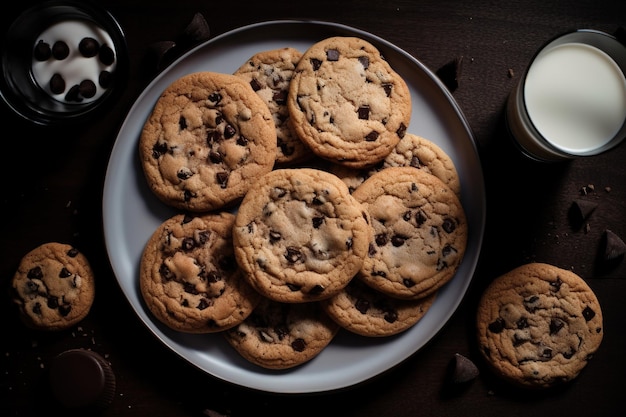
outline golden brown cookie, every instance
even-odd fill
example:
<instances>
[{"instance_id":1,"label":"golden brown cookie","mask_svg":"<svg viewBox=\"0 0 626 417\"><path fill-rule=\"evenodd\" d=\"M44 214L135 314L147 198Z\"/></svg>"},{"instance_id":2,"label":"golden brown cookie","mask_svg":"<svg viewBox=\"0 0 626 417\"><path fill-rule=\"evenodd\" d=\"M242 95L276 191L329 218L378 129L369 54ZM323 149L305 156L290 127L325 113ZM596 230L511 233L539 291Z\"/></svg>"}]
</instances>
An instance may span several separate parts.
<instances>
[{"instance_id":1,"label":"golden brown cookie","mask_svg":"<svg viewBox=\"0 0 626 417\"><path fill-rule=\"evenodd\" d=\"M477 337L482 355L491 368L500 376L513 384L529 388L546 388L567 382L577 377L600 346L603 336L603 317L599 301L593 291L581 277L570 271L546 263L530 263L516 268L492 281L482 295L477 312Z\"/></svg>"},{"instance_id":2,"label":"golden brown cookie","mask_svg":"<svg viewBox=\"0 0 626 417\"><path fill-rule=\"evenodd\" d=\"M65 243L49 242L36 247L23 257L12 280L12 298L19 308L20 315L24 323L29 327L40 330L61 330L66 329L76 324L86 317L92 306L95 295L95 280L94 273L87 258L75 248Z\"/></svg>"},{"instance_id":3,"label":"golden brown cookie","mask_svg":"<svg viewBox=\"0 0 626 417\"><path fill-rule=\"evenodd\" d=\"M288 107L292 123L300 138L320 157L354 168L360 168L373 165L382 160L405 134L411 118L411 98L409 89L400 75L394 71L375 46L359 37L339 37L324 38L307 49L302 56L291 81L288 100Z\"/></svg>"},{"instance_id":4,"label":"golden brown cookie","mask_svg":"<svg viewBox=\"0 0 626 417\"><path fill-rule=\"evenodd\" d=\"M381 169L398 166L409 166L421 169L437 177L448 186L460 197L461 186L460 185L460 179L454 163L448 154L434 142L418 135L407 133L404 137L384 160Z\"/></svg>"},{"instance_id":5,"label":"golden brown cookie","mask_svg":"<svg viewBox=\"0 0 626 417\"><path fill-rule=\"evenodd\" d=\"M453 278L464 256L467 243L468 227L464 210L456 194L438 178L419 169L411 167L390 167L371 176L351 194L364 205L370 216L375 235L369 245L369 251L358 276L372 287L390 296L405 299L419 299L434 293Z\"/></svg>"},{"instance_id":6,"label":"golden brown cookie","mask_svg":"<svg viewBox=\"0 0 626 417\"><path fill-rule=\"evenodd\" d=\"M370 337L380 337L389 336L400 333L412 327L425 315L435 300L436 293L422 299L412 300L404 300L388 296L368 286L359 279L353 279L341 292L331 298L320 302L325 312L343 328L359 335Z\"/></svg>"},{"instance_id":7,"label":"golden brown cookie","mask_svg":"<svg viewBox=\"0 0 626 417\"><path fill-rule=\"evenodd\" d=\"M259 366L270 369L287 369L300 365L313 359L329 344L340 329L338 325L325 314L318 303L281 303L264 298L250 316L241 324L223 333L225 338L233 348L247 360Z\"/></svg>"},{"instance_id":8,"label":"golden brown cookie","mask_svg":"<svg viewBox=\"0 0 626 417\"><path fill-rule=\"evenodd\" d=\"M272 116L266 104L242 78L233 75L210 72L198 72L181 77L168 86L159 98L141 133L139 144L141 164L150 188L158 198L168 205L187 211L200 212L216 210L239 200L247 191L251 181L273 168L276 155L276 130Z\"/></svg>"},{"instance_id":9,"label":"golden brown cookie","mask_svg":"<svg viewBox=\"0 0 626 417\"><path fill-rule=\"evenodd\" d=\"M260 178L245 196L237 212L233 235L236 259L245 273L245 277L258 292L271 299L283 302L311 302L331 297L345 286L359 270L366 254L372 232L364 209L350 194L345 184L338 178L330 173L310 168L277 169Z\"/></svg>"},{"instance_id":10,"label":"golden brown cookie","mask_svg":"<svg viewBox=\"0 0 626 417\"><path fill-rule=\"evenodd\" d=\"M273 116L277 132L277 146L276 165L285 166L301 162L309 158L311 153L309 148L302 142L291 126L287 102L288 91L292 76L302 54L298 49L288 47L262 51L254 55L233 74L241 77L249 83L254 91L261 97L268 106Z\"/></svg>"},{"instance_id":11,"label":"golden brown cookie","mask_svg":"<svg viewBox=\"0 0 626 417\"><path fill-rule=\"evenodd\" d=\"M217 214L201 214L194 216L179 214L167 219L155 231L147 243L141 258L140 273L140 287L143 298L148 308L156 318L174 330L189 333L211 333L227 329L238 324L248 316L261 298L242 277L233 253L232 236L234 217L232 213L225 212Z\"/></svg>"}]
</instances>

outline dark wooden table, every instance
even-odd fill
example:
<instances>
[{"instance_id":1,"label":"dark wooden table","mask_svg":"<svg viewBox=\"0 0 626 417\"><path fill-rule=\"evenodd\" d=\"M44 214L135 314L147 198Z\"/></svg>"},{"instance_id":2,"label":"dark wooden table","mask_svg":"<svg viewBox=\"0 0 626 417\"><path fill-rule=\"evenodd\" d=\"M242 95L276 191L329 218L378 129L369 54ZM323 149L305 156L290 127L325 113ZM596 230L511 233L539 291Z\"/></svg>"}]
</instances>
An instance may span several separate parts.
<instances>
[{"instance_id":1,"label":"dark wooden table","mask_svg":"<svg viewBox=\"0 0 626 417\"><path fill-rule=\"evenodd\" d=\"M0 117L4 126L1 140L2 216L0 279L6 290L21 257L36 246L47 241L71 242L87 255L97 272L98 293L91 313L76 329L51 334L28 330L19 321L5 290L1 296L0 416L45 415L57 409L50 398L45 374L51 358L65 349L83 347L105 355L117 375L117 394L104 416L201 416L207 408L230 416L271 415L412 416L579 416L624 415L623 387L626 370L626 260L609 269L599 267L596 261L603 231L609 229L626 239L626 144L599 156L558 164L542 164L523 159L511 145L503 119L505 100L537 48L547 39L572 28L593 28L612 33L626 24L626 2L614 0L528 1L517 2L433 0L417 1L283 1L247 3L187 0L166 1L104 0L99 2L118 19L127 36L131 64L127 88L114 107L97 119L81 125L46 128L26 123L1 106ZM158 41L177 39L196 12L203 13L214 36L253 22L289 18L307 18L337 22L371 32L399 46L434 71L462 57L457 89L452 93L472 126L481 158L487 188L487 224L481 257L467 295L454 315L429 344L399 366L365 383L337 392L309 395L275 395L230 385L200 371L163 346L138 320L116 282L107 257L102 230L102 188L109 155L125 115L158 70L148 57L148 46ZM582 275L597 294L603 308L605 336L600 349L578 379L564 387L544 392L530 392L505 386L488 371L478 357L473 332L476 303L485 285L500 274L528 261L548 262ZM451 387L447 371L455 353L463 354L478 363L481 375L467 385ZM581 196L599 204L585 229L572 228L567 215L571 202ZM2 31L33 0L3 4Z\"/></svg>"}]
</instances>

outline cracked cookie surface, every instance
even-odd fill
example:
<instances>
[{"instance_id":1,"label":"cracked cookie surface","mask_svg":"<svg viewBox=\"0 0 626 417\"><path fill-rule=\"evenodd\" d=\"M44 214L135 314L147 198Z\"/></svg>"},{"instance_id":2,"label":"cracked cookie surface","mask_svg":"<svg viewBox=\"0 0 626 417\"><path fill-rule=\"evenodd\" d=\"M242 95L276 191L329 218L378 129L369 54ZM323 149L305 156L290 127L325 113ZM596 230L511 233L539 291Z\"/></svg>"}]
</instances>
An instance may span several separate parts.
<instances>
[{"instance_id":1,"label":"cracked cookie surface","mask_svg":"<svg viewBox=\"0 0 626 417\"><path fill-rule=\"evenodd\" d=\"M56 242L49 242L38 246L23 257L12 280L12 299L18 305L21 318L27 326L41 330L63 330L75 325L87 316L93 303L95 295L94 273L86 256L70 245Z\"/></svg>"},{"instance_id":2,"label":"cracked cookie surface","mask_svg":"<svg viewBox=\"0 0 626 417\"><path fill-rule=\"evenodd\" d=\"M372 287L390 296L405 299L418 299L431 295L453 278L464 256L467 243L468 227L464 210L456 194L438 178L419 169L411 167L390 167L371 176L355 189L352 195L364 205L370 216L374 234L358 277Z\"/></svg>"},{"instance_id":3,"label":"cracked cookie surface","mask_svg":"<svg viewBox=\"0 0 626 417\"><path fill-rule=\"evenodd\" d=\"M167 87L157 101L141 132L139 147L141 165L150 188L160 200L169 205L186 211L201 212L220 209L237 201L245 194L251 181L273 168L276 156L276 128L269 108L244 80L234 75L209 72L200 72L182 76Z\"/></svg>"},{"instance_id":4,"label":"cracked cookie surface","mask_svg":"<svg viewBox=\"0 0 626 417\"><path fill-rule=\"evenodd\" d=\"M481 355L496 373L514 384L531 388L546 388L569 381L577 377L599 347L603 337L603 317L599 302L593 291L581 277L570 271L546 263L531 263L519 267L494 279L484 292L477 310L477 334Z\"/></svg>"},{"instance_id":5,"label":"cracked cookie surface","mask_svg":"<svg viewBox=\"0 0 626 417\"><path fill-rule=\"evenodd\" d=\"M231 213L226 212L217 214L190 215L178 214L164 221L149 239L142 255L140 267L140 289L146 304L155 317L174 330L190 333L211 333L225 330L238 324L248 316L259 301L260 297L243 278L234 257L232 242L232 227L235 216Z\"/></svg>"},{"instance_id":6,"label":"cracked cookie surface","mask_svg":"<svg viewBox=\"0 0 626 417\"><path fill-rule=\"evenodd\" d=\"M365 40L354 37L330 37L316 43L304 52L292 78L287 104L293 125L300 138L320 157L354 168L360 168L373 165L382 160L405 134L411 118L411 98L409 89L402 77L394 71L375 46Z\"/></svg>"},{"instance_id":7,"label":"cracked cookie surface","mask_svg":"<svg viewBox=\"0 0 626 417\"><path fill-rule=\"evenodd\" d=\"M308 168L277 169L260 178L245 196L237 212L233 235L236 257L252 286L265 296L276 301L289 302L301 302L316 301L330 297L346 286L360 268L371 236L371 230L365 210L350 194L345 184L336 176L320 170Z\"/></svg>"},{"instance_id":8,"label":"cracked cookie surface","mask_svg":"<svg viewBox=\"0 0 626 417\"><path fill-rule=\"evenodd\" d=\"M276 164L280 166L292 165L310 158L310 150L300 139L291 126L289 112L287 106L287 98L291 79L302 54L298 49L286 47L278 49L263 51L254 55L234 73L248 82L252 88L266 103L273 117L277 132L277 147Z\"/></svg>"},{"instance_id":9,"label":"cracked cookie surface","mask_svg":"<svg viewBox=\"0 0 626 417\"><path fill-rule=\"evenodd\" d=\"M262 367L270 369L287 369L300 365L313 359L330 343L339 330L339 326L325 314L318 303L280 303L264 297L257 307L245 321L237 326L223 333L225 338L233 348L247 360Z\"/></svg>"}]
</instances>

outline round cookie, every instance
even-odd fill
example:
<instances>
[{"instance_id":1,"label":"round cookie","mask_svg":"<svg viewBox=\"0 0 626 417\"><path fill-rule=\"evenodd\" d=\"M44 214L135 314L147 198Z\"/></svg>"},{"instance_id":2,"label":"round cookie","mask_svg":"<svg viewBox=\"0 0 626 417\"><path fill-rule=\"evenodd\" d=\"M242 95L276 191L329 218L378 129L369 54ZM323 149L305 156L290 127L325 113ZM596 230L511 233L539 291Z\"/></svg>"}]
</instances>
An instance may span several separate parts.
<instances>
[{"instance_id":1,"label":"round cookie","mask_svg":"<svg viewBox=\"0 0 626 417\"><path fill-rule=\"evenodd\" d=\"M149 239L142 255L140 266L140 287L143 299L149 309L157 319L175 331L190 333L210 333L225 330L238 324L250 314L261 297L243 279L234 257L231 232L235 214L225 212L217 214L206 214L194 216L179 214L165 220Z\"/></svg>"},{"instance_id":2,"label":"round cookie","mask_svg":"<svg viewBox=\"0 0 626 417\"><path fill-rule=\"evenodd\" d=\"M390 296L405 299L419 299L432 294L453 278L463 258L467 242L468 227L463 207L455 193L437 177L412 167L390 167L371 176L351 194L364 205L370 216L374 234L358 277L372 287Z\"/></svg>"},{"instance_id":3,"label":"round cookie","mask_svg":"<svg viewBox=\"0 0 626 417\"><path fill-rule=\"evenodd\" d=\"M300 138L320 157L354 168L361 168L373 165L382 160L405 134L411 118L411 98L409 89L401 76L392 69L376 47L364 40L356 37L330 37L316 43L304 52L292 78L287 103L293 126Z\"/></svg>"},{"instance_id":4,"label":"round cookie","mask_svg":"<svg viewBox=\"0 0 626 417\"><path fill-rule=\"evenodd\" d=\"M381 169L398 166L410 166L421 169L435 176L441 180L455 192L459 197L461 191L460 180L454 163L448 154L441 148L433 142L415 134L407 133L404 137L384 160Z\"/></svg>"},{"instance_id":5,"label":"round cookie","mask_svg":"<svg viewBox=\"0 0 626 417\"><path fill-rule=\"evenodd\" d=\"M281 303L264 298L251 315L241 324L223 333L229 344L241 355L247 360L259 366L270 369L285 369L294 367L309 361L319 354L331 341L341 328L325 314L318 303Z\"/></svg>"},{"instance_id":6,"label":"round cookie","mask_svg":"<svg viewBox=\"0 0 626 417\"><path fill-rule=\"evenodd\" d=\"M403 332L417 323L426 313L433 303L437 293L422 299L414 300L403 300L390 297L368 286L359 279L353 279L339 294L321 302L322 307L327 314L344 329L360 335L370 337L380 337L389 336Z\"/></svg>"},{"instance_id":7,"label":"round cookie","mask_svg":"<svg viewBox=\"0 0 626 417\"><path fill-rule=\"evenodd\" d=\"M53 331L66 329L76 324L86 317L92 306L95 295L94 273L87 258L75 248L67 244L55 242L49 242L41 245L32 250L23 257L12 280L12 298L19 308L20 317L27 326L39 330L49 330Z\"/></svg>"},{"instance_id":8,"label":"round cookie","mask_svg":"<svg viewBox=\"0 0 626 417\"><path fill-rule=\"evenodd\" d=\"M599 347L603 337L603 319L599 302L595 294L582 278L572 272L549 264L533 263L523 265L493 280L482 295L477 312L477 338L482 355L491 368L499 375L515 385L531 388L547 388L575 379Z\"/></svg>"},{"instance_id":9,"label":"round cookie","mask_svg":"<svg viewBox=\"0 0 626 417\"><path fill-rule=\"evenodd\" d=\"M361 169L353 169L336 163L330 165L329 171L341 178L349 187L352 192L370 176L386 168L401 166L409 166L421 169L437 177L447 185L460 197L460 179L454 163L448 154L435 143L417 135L406 132L404 137L385 158L384 160L372 167Z\"/></svg>"},{"instance_id":10,"label":"round cookie","mask_svg":"<svg viewBox=\"0 0 626 417\"><path fill-rule=\"evenodd\" d=\"M245 272L245 276L256 290L265 296L276 301L295 303L317 301L330 297L342 289L360 269L367 250L372 231L363 207L351 196L345 184L333 174L311 168L277 169L260 178L245 196L237 211L233 235L236 259Z\"/></svg>"},{"instance_id":11,"label":"round cookie","mask_svg":"<svg viewBox=\"0 0 626 417\"><path fill-rule=\"evenodd\" d=\"M239 200L246 192L252 180L272 169L276 155L276 129L269 108L244 80L234 75L211 72L197 72L179 78L167 87L157 101L142 130L139 142L141 164L150 188L161 201L176 208L188 211L201 212L219 209Z\"/></svg>"},{"instance_id":12,"label":"round cookie","mask_svg":"<svg viewBox=\"0 0 626 417\"><path fill-rule=\"evenodd\" d=\"M290 123L287 105L287 99L291 77L303 53L294 48L287 47L278 49L263 51L254 55L233 74L241 77L249 83L254 91L261 97L268 106L273 117L277 132L277 147L276 164L283 166L294 164L308 159L310 155L310 150L300 139L293 129Z\"/></svg>"}]
</instances>

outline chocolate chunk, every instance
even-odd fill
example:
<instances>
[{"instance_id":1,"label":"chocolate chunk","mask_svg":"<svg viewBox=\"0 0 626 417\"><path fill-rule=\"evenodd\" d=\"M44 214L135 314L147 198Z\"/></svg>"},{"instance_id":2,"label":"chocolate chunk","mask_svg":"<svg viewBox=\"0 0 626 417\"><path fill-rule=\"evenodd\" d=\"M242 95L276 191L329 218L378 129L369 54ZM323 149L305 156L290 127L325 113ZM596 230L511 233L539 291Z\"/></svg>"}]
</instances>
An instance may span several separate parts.
<instances>
[{"instance_id":1,"label":"chocolate chunk","mask_svg":"<svg viewBox=\"0 0 626 417\"><path fill-rule=\"evenodd\" d=\"M50 45L42 40L39 40L35 46L34 51L34 58L38 61L45 61L49 59L52 55L52 53Z\"/></svg>"},{"instance_id":2,"label":"chocolate chunk","mask_svg":"<svg viewBox=\"0 0 626 417\"><path fill-rule=\"evenodd\" d=\"M79 85L79 94L86 98L90 98L94 97L97 91L96 84L92 81L87 79L82 81Z\"/></svg>"},{"instance_id":3,"label":"chocolate chunk","mask_svg":"<svg viewBox=\"0 0 626 417\"><path fill-rule=\"evenodd\" d=\"M52 93L55 94L60 94L64 92L66 87L65 81L61 74L57 73L56 73L51 77L50 82L50 88Z\"/></svg>"},{"instance_id":4,"label":"chocolate chunk","mask_svg":"<svg viewBox=\"0 0 626 417\"><path fill-rule=\"evenodd\" d=\"M112 73L108 71L101 71L98 78L98 82L101 87L106 89L110 87L112 83L114 78Z\"/></svg>"},{"instance_id":5,"label":"chocolate chunk","mask_svg":"<svg viewBox=\"0 0 626 417\"><path fill-rule=\"evenodd\" d=\"M552 318L550 322L549 329L551 335L556 333L565 326L565 322L562 320L558 318Z\"/></svg>"},{"instance_id":6,"label":"chocolate chunk","mask_svg":"<svg viewBox=\"0 0 626 417\"><path fill-rule=\"evenodd\" d=\"M306 343L303 338L298 338L294 340L291 345L294 350L298 352L301 352L305 350L306 348Z\"/></svg>"},{"instance_id":7,"label":"chocolate chunk","mask_svg":"<svg viewBox=\"0 0 626 417\"><path fill-rule=\"evenodd\" d=\"M358 118L362 120L368 120L369 118L370 107L366 105L358 108Z\"/></svg>"},{"instance_id":8,"label":"chocolate chunk","mask_svg":"<svg viewBox=\"0 0 626 417\"><path fill-rule=\"evenodd\" d=\"M378 246L383 246L387 244L388 242L388 238L386 234L384 233L380 233L375 236L375 241Z\"/></svg>"},{"instance_id":9,"label":"chocolate chunk","mask_svg":"<svg viewBox=\"0 0 626 417\"><path fill-rule=\"evenodd\" d=\"M389 83L387 83L382 85L383 88L387 97L390 97L391 94L393 89L393 85Z\"/></svg>"},{"instance_id":10,"label":"chocolate chunk","mask_svg":"<svg viewBox=\"0 0 626 417\"><path fill-rule=\"evenodd\" d=\"M365 136L365 140L369 142L372 142L377 140L379 136L379 133L375 131L371 131L370 133Z\"/></svg>"},{"instance_id":11,"label":"chocolate chunk","mask_svg":"<svg viewBox=\"0 0 626 417\"><path fill-rule=\"evenodd\" d=\"M324 217L322 216L318 216L320 217L314 217L312 220L312 222L313 228L317 229L322 225L324 221Z\"/></svg>"},{"instance_id":12,"label":"chocolate chunk","mask_svg":"<svg viewBox=\"0 0 626 417\"><path fill-rule=\"evenodd\" d=\"M59 273L59 278L67 278L71 276L72 276L72 274L67 268L63 267Z\"/></svg>"},{"instance_id":13,"label":"chocolate chunk","mask_svg":"<svg viewBox=\"0 0 626 417\"><path fill-rule=\"evenodd\" d=\"M624 241L616 234L610 230L606 229L603 234L604 249L603 256L604 261L612 261L617 260L624 257L626 253L626 245Z\"/></svg>"},{"instance_id":14,"label":"chocolate chunk","mask_svg":"<svg viewBox=\"0 0 626 417\"><path fill-rule=\"evenodd\" d=\"M157 69L161 68L163 63L168 62L168 54L176 47L176 43L172 41L159 41L153 43L148 46L148 52L151 57L156 65Z\"/></svg>"},{"instance_id":15,"label":"chocolate chunk","mask_svg":"<svg viewBox=\"0 0 626 417\"><path fill-rule=\"evenodd\" d=\"M450 92L454 92L458 88L459 84L458 78L462 61L462 57L453 60L445 64L440 68L435 73L448 89Z\"/></svg>"},{"instance_id":16,"label":"chocolate chunk","mask_svg":"<svg viewBox=\"0 0 626 417\"><path fill-rule=\"evenodd\" d=\"M360 298L356 300L355 304L354 304L356 309L362 314L366 314L370 307L370 304L368 300L361 298Z\"/></svg>"},{"instance_id":17,"label":"chocolate chunk","mask_svg":"<svg viewBox=\"0 0 626 417\"><path fill-rule=\"evenodd\" d=\"M401 138L402 138L406 135L407 126L403 124L405 123L401 123L399 127L396 132L397 135Z\"/></svg>"},{"instance_id":18,"label":"chocolate chunk","mask_svg":"<svg viewBox=\"0 0 626 417\"><path fill-rule=\"evenodd\" d=\"M52 55L55 59L59 60L63 60L69 56L69 48L67 44L63 41L58 41L53 44L52 49Z\"/></svg>"},{"instance_id":19,"label":"chocolate chunk","mask_svg":"<svg viewBox=\"0 0 626 417\"><path fill-rule=\"evenodd\" d=\"M304 256L302 252L297 248L293 247L288 247L286 252L285 255L284 255L288 262L293 263L301 262L304 260Z\"/></svg>"},{"instance_id":20,"label":"chocolate chunk","mask_svg":"<svg viewBox=\"0 0 626 417\"><path fill-rule=\"evenodd\" d=\"M107 45L102 45L99 50L98 52L98 56L101 63L108 66L113 64L115 60L115 53L112 48L111 48Z\"/></svg>"},{"instance_id":21,"label":"chocolate chunk","mask_svg":"<svg viewBox=\"0 0 626 417\"><path fill-rule=\"evenodd\" d=\"M579 229L583 224L583 222L587 220L591 214L596 208L597 204L591 201L580 199L576 199L578 200L573 201L570 207L569 214L569 218L571 226L575 229Z\"/></svg>"},{"instance_id":22,"label":"chocolate chunk","mask_svg":"<svg viewBox=\"0 0 626 417\"><path fill-rule=\"evenodd\" d=\"M67 93L65 97L66 102L67 101L73 101L78 102L82 101L82 99L79 94L79 85L76 84L71 87Z\"/></svg>"},{"instance_id":23,"label":"chocolate chunk","mask_svg":"<svg viewBox=\"0 0 626 417\"><path fill-rule=\"evenodd\" d=\"M471 360L464 356L460 354L456 353L453 360L454 362L454 366L452 376L452 382L456 383L456 384L469 382L474 379L479 375L479 371L477 367Z\"/></svg>"},{"instance_id":24,"label":"chocolate chunk","mask_svg":"<svg viewBox=\"0 0 626 417\"><path fill-rule=\"evenodd\" d=\"M588 321L592 320L595 316L596 314L594 310L587 306L583 311L582 314L586 321Z\"/></svg>"},{"instance_id":25,"label":"chocolate chunk","mask_svg":"<svg viewBox=\"0 0 626 417\"><path fill-rule=\"evenodd\" d=\"M229 175L227 172L219 172L215 174L215 177L218 184L220 184L221 188L226 188L228 183Z\"/></svg>"},{"instance_id":26,"label":"chocolate chunk","mask_svg":"<svg viewBox=\"0 0 626 417\"><path fill-rule=\"evenodd\" d=\"M288 95L288 91L284 90L274 92L273 97L272 96L273 101L280 105L284 105L286 103Z\"/></svg>"},{"instance_id":27,"label":"chocolate chunk","mask_svg":"<svg viewBox=\"0 0 626 417\"><path fill-rule=\"evenodd\" d=\"M404 244L408 237L400 235L395 235L391 237L391 242L394 247L398 247L404 245Z\"/></svg>"},{"instance_id":28,"label":"chocolate chunk","mask_svg":"<svg viewBox=\"0 0 626 417\"><path fill-rule=\"evenodd\" d=\"M200 13L195 13L192 19L185 29L184 34L187 38L193 42L200 42L208 40L210 37L210 29L208 24L204 16Z\"/></svg>"},{"instance_id":29,"label":"chocolate chunk","mask_svg":"<svg viewBox=\"0 0 626 417\"><path fill-rule=\"evenodd\" d=\"M254 78L250 81L250 85L255 92L260 90L262 87L260 83Z\"/></svg>"},{"instance_id":30,"label":"chocolate chunk","mask_svg":"<svg viewBox=\"0 0 626 417\"><path fill-rule=\"evenodd\" d=\"M327 60L330 61L338 61L340 55L338 50L335 49L331 49L326 52Z\"/></svg>"},{"instance_id":31,"label":"chocolate chunk","mask_svg":"<svg viewBox=\"0 0 626 417\"><path fill-rule=\"evenodd\" d=\"M321 60L314 58L313 57L310 61L313 69L314 71L318 70L321 66L322 62Z\"/></svg>"},{"instance_id":32,"label":"chocolate chunk","mask_svg":"<svg viewBox=\"0 0 626 417\"><path fill-rule=\"evenodd\" d=\"M365 56L362 56L358 58L358 60L362 65L365 68L363 69L367 69L369 66L369 57Z\"/></svg>"},{"instance_id":33,"label":"chocolate chunk","mask_svg":"<svg viewBox=\"0 0 626 417\"><path fill-rule=\"evenodd\" d=\"M96 56L98 53L100 46L99 42L95 39L90 37L85 37L79 42L78 49L82 56L89 58Z\"/></svg>"},{"instance_id":34,"label":"chocolate chunk","mask_svg":"<svg viewBox=\"0 0 626 417\"><path fill-rule=\"evenodd\" d=\"M503 319L502 318L498 318L493 322L488 325L488 329L493 333L497 334L502 332L503 331L505 327L505 323Z\"/></svg>"},{"instance_id":35,"label":"chocolate chunk","mask_svg":"<svg viewBox=\"0 0 626 417\"><path fill-rule=\"evenodd\" d=\"M442 226L443 230L447 233L453 233L456 227L456 223L453 219L447 218L445 218L443 223Z\"/></svg>"}]
</instances>

